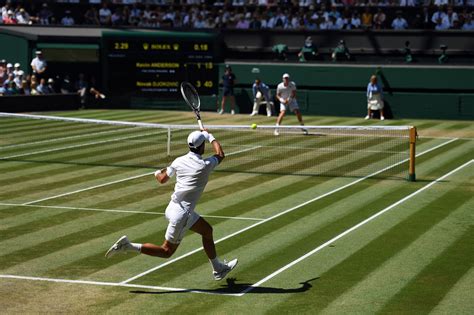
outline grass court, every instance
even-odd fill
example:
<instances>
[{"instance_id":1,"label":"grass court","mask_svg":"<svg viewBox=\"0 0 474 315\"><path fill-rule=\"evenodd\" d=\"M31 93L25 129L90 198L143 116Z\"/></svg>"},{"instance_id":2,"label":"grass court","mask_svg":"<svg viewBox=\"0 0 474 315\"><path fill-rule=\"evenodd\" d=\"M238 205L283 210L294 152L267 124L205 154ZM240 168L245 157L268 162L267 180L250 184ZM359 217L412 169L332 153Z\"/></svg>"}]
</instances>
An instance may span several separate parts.
<instances>
[{"instance_id":1,"label":"grass court","mask_svg":"<svg viewBox=\"0 0 474 315\"><path fill-rule=\"evenodd\" d=\"M190 231L173 257L168 260L132 254L105 259L104 252L122 235L128 235L132 241L162 243L167 223L163 213L172 192L174 181L159 187L152 174L156 168L144 166L133 167L148 150L156 150L160 168L166 165L164 143L138 145L140 140L154 138L152 134L133 139L135 147L130 147L128 132L108 126L61 126L38 120L0 119L0 306L2 313L75 312L98 313L209 313L213 314L246 313L322 313L473 314L474 307L474 124L470 121L406 120L366 121L362 118L320 117L306 116L305 123L310 125L415 125L418 129L416 182L407 182L402 175L383 177L382 167L374 163L372 172L365 176L325 176L331 169L352 162L343 156L333 157L324 163L315 158L313 162L328 168L323 175L311 176L291 173L291 164L285 174L268 172L248 172L252 165L242 160L240 166L213 173L196 210L213 225L219 258L239 258L239 264L226 280L216 282L212 278L210 265L201 247L201 239ZM48 113L57 116L172 124L194 124L193 114L188 112L137 110L83 110ZM274 124L276 118L222 115L203 113L204 124ZM239 147L225 147L228 158L222 163L239 163L239 159L254 152L239 152ZM298 124L295 116L285 117L284 124ZM173 143L174 149L187 151L185 143ZM296 159L298 172L310 166ZM282 153L270 151L277 164ZM124 158L131 163L119 165Z\"/></svg>"}]
</instances>

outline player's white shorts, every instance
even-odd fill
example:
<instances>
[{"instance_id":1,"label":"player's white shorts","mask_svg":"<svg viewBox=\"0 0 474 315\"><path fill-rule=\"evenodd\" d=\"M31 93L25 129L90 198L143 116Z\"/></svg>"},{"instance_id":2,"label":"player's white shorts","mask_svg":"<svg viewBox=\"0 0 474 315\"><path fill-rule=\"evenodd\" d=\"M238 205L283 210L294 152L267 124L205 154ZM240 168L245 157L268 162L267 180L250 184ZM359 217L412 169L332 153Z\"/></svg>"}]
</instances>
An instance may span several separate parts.
<instances>
[{"instance_id":1,"label":"player's white shorts","mask_svg":"<svg viewBox=\"0 0 474 315\"><path fill-rule=\"evenodd\" d=\"M287 109L288 106L290 110L293 111L297 109L299 110L299 108L298 104L296 100L293 100L291 103L286 105L282 103L280 103L280 111L286 111Z\"/></svg>"},{"instance_id":2,"label":"player's white shorts","mask_svg":"<svg viewBox=\"0 0 474 315\"><path fill-rule=\"evenodd\" d=\"M200 217L196 212L183 209L179 203L175 203L175 202L171 200L167 208L166 207L165 215L169 222L165 235L165 239L171 243L175 244L179 244L183 238L187 230L188 230L197 222Z\"/></svg>"}]
</instances>

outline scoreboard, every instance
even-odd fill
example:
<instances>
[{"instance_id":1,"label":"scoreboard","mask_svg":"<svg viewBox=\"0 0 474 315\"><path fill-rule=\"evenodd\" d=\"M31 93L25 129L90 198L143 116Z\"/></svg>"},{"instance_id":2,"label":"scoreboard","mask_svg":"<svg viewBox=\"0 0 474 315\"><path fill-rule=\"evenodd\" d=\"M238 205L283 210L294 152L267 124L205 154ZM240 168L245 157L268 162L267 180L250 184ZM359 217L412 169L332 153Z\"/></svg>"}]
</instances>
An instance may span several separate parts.
<instances>
[{"instance_id":1,"label":"scoreboard","mask_svg":"<svg viewBox=\"0 0 474 315\"><path fill-rule=\"evenodd\" d=\"M182 81L189 81L194 85L200 95L212 95L218 93L218 69L216 64L220 58L220 46L216 34L189 32L191 33L158 31L156 32L105 32L102 37L104 77L108 93L115 96L131 98L136 97L153 97L170 100L180 98L179 86Z\"/></svg>"}]
</instances>

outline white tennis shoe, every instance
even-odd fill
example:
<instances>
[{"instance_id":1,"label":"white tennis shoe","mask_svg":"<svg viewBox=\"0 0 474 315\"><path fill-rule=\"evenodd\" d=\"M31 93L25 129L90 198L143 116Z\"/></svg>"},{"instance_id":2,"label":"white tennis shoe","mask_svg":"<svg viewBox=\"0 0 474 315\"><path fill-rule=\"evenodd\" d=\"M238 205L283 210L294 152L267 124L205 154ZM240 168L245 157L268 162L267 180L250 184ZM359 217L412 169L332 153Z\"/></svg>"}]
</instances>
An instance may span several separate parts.
<instances>
[{"instance_id":1,"label":"white tennis shoe","mask_svg":"<svg viewBox=\"0 0 474 315\"><path fill-rule=\"evenodd\" d=\"M278 129L275 129L274 131L274 135L277 136L279 136L279 132Z\"/></svg>"},{"instance_id":2,"label":"white tennis shoe","mask_svg":"<svg viewBox=\"0 0 474 315\"><path fill-rule=\"evenodd\" d=\"M125 253L128 251L134 250L129 240L126 235L124 235L110 247L110 248L106 253L104 257L109 258L113 256L118 253Z\"/></svg>"},{"instance_id":3,"label":"white tennis shoe","mask_svg":"<svg viewBox=\"0 0 474 315\"><path fill-rule=\"evenodd\" d=\"M235 110L232 109L231 111L231 115L235 115Z\"/></svg>"},{"instance_id":4,"label":"white tennis shoe","mask_svg":"<svg viewBox=\"0 0 474 315\"><path fill-rule=\"evenodd\" d=\"M385 120L384 116L381 116L380 119L381 121Z\"/></svg>"},{"instance_id":5,"label":"white tennis shoe","mask_svg":"<svg viewBox=\"0 0 474 315\"><path fill-rule=\"evenodd\" d=\"M236 259L234 259L229 262L228 263L225 259L224 261L224 265L223 263L222 268L220 271L213 271L213 275L215 280L217 281L221 280L226 277L227 274L235 268L238 262L238 260Z\"/></svg>"},{"instance_id":6,"label":"white tennis shoe","mask_svg":"<svg viewBox=\"0 0 474 315\"><path fill-rule=\"evenodd\" d=\"M370 116L368 114L364 119L366 120L370 119Z\"/></svg>"}]
</instances>

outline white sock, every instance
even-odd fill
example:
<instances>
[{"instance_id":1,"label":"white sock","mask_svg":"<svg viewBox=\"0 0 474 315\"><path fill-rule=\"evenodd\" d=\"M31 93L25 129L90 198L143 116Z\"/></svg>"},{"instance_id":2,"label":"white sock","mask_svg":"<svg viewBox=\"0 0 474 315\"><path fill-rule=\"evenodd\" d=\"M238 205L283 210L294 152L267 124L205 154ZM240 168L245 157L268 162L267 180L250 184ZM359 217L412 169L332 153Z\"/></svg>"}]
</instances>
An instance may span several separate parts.
<instances>
[{"instance_id":1,"label":"white sock","mask_svg":"<svg viewBox=\"0 0 474 315\"><path fill-rule=\"evenodd\" d=\"M222 263L220 261L217 257L216 255L216 258L212 259L209 259L210 262L214 271L218 271L222 269Z\"/></svg>"},{"instance_id":2,"label":"white sock","mask_svg":"<svg viewBox=\"0 0 474 315\"><path fill-rule=\"evenodd\" d=\"M277 127L281 126L277 123L276 122L276 127Z\"/></svg>"},{"instance_id":3,"label":"white sock","mask_svg":"<svg viewBox=\"0 0 474 315\"><path fill-rule=\"evenodd\" d=\"M130 248L131 251L135 251L136 252L141 253L142 244L138 243L130 243L131 247Z\"/></svg>"}]
</instances>

